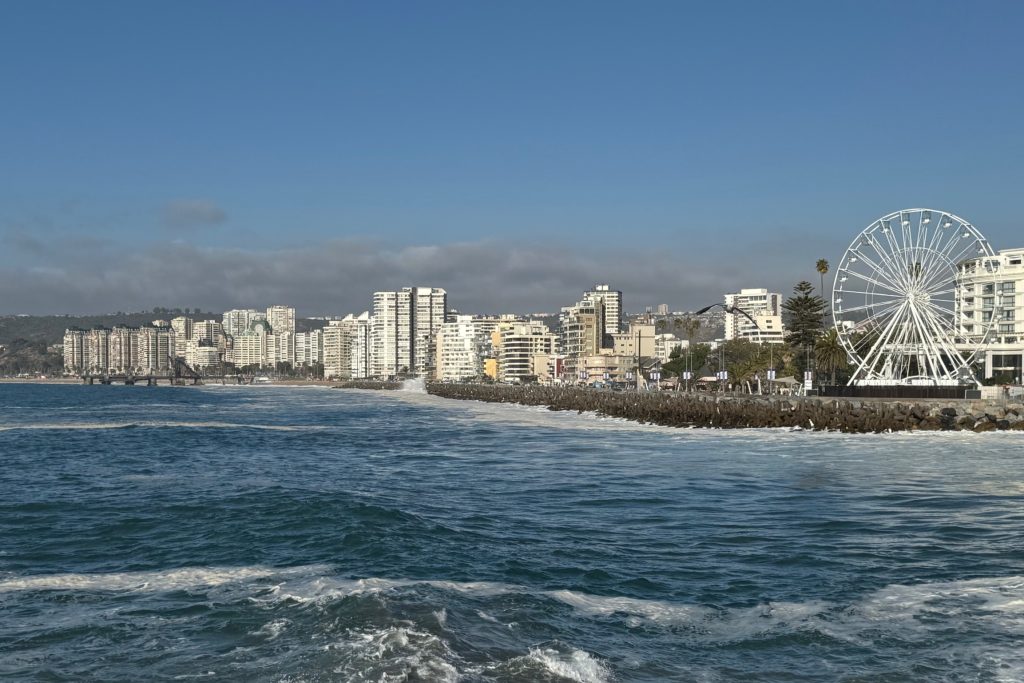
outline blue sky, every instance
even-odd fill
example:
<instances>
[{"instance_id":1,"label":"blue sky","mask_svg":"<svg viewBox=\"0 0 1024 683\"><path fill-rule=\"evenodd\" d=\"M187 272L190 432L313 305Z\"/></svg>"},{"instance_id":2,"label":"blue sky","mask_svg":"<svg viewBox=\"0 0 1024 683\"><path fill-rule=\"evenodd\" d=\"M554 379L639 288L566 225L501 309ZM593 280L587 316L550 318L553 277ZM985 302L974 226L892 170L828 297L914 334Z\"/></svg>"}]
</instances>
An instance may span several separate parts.
<instances>
[{"instance_id":1,"label":"blue sky","mask_svg":"<svg viewBox=\"0 0 1024 683\"><path fill-rule=\"evenodd\" d=\"M605 280L625 290L628 310L664 302L675 308L696 308L737 287L766 286L787 291L798 278L817 280L812 263L822 257L837 261L854 234L881 214L914 205L950 210L974 222L998 249L1024 244L1017 204L1024 175L1023 4L1007 2L454 3L66 2L6 2L0 41L0 313L123 310L156 306L225 307L293 303L304 313L342 313L366 309L373 289L419 284L446 286L453 304L467 311L550 310L570 303L592 283Z\"/></svg>"}]
</instances>

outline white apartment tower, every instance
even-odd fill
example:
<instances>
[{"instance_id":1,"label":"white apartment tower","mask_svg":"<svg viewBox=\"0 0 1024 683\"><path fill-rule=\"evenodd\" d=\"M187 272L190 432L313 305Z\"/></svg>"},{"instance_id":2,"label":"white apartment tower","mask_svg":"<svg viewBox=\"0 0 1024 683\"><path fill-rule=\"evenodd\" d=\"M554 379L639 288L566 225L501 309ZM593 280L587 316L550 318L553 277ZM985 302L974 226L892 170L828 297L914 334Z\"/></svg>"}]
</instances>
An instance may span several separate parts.
<instances>
[{"instance_id":1,"label":"white apartment tower","mask_svg":"<svg viewBox=\"0 0 1024 683\"><path fill-rule=\"evenodd\" d=\"M331 321L323 331L323 360L325 377L341 379L360 379L370 377L371 371L372 333L373 329L369 312L364 312L357 317L350 314L340 321Z\"/></svg>"},{"instance_id":2,"label":"white apartment tower","mask_svg":"<svg viewBox=\"0 0 1024 683\"><path fill-rule=\"evenodd\" d=\"M255 366L262 367L268 365L268 348L273 338L269 324L266 320L260 319L252 322L250 328L236 337L233 352L234 362L237 367Z\"/></svg>"},{"instance_id":3,"label":"white apartment tower","mask_svg":"<svg viewBox=\"0 0 1024 683\"><path fill-rule=\"evenodd\" d=\"M193 319L184 316L180 316L170 320L170 325L175 333L175 341L174 356L185 359L187 342L192 339L193 331Z\"/></svg>"},{"instance_id":4,"label":"white apartment tower","mask_svg":"<svg viewBox=\"0 0 1024 683\"><path fill-rule=\"evenodd\" d=\"M604 304L604 335L612 335L623 331L623 296L621 291L613 290L606 284L599 284L584 293L584 299L599 300Z\"/></svg>"},{"instance_id":5,"label":"white apartment tower","mask_svg":"<svg viewBox=\"0 0 1024 683\"><path fill-rule=\"evenodd\" d=\"M452 321L443 323L437 336L436 349L435 378L440 380L455 381L480 377L483 372L479 331L472 315L459 315Z\"/></svg>"},{"instance_id":6,"label":"white apartment tower","mask_svg":"<svg viewBox=\"0 0 1024 683\"><path fill-rule=\"evenodd\" d=\"M315 364L323 361L323 330L312 330L312 331L295 334L295 343L294 350L296 367L304 366L309 367Z\"/></svg>"},{"instance_id":7,"label":"white apartment tower","mask_svg":"<svg viewBox=\"0 0 1024 683\"><path fill-rule=\"evenodd\" d=\"M171 361L171 356L175 349L175 334L173 328L163 323L165 321L154 321L154 323L140 327L139 332L139 346L138 355L140 368L145 371L158 371L170 369Z\"/></svg>"},{"instance_id":8,"label":"white apartment tower","mask_svg":"<svg viewBox=\"0 0 1024 683\"><path fill-rule=\"evenodd\" d=\"M296 329L295 326L295 309L292 307L278 305L267 308L266 313L266 319L270 325L273 333L278 334L289 333L294 334Z\"/></svg>"},{"instance_id":9,"label":"white apartment tower","mask_svg":"<svg viewBox=\"0 0 1024 683\"><path fill-rule=\"evenodd\" d=\"M80 372L86 369L85 352L85 331L80 328L72 327L66 329L63 342L64 370L68 373L73 373Z\"/></svg>"},{"instance_id":10,"label":"white apartment tower","mask_svg":"<svg viewBox=\"0 0 1024 683\"><path fill-rule=\"evenodd\" d=\"M382 291L374 293L372 375L380 377L389 377L405 373L410 373L424 377L433 372L436 336L445 320L447 308L447 295L444 289L424 287L407 287L397 291Z\"/></svg>"},{"instance_id":11,"label":"white apartment tower","mask_svg":"<svg viewBox=\"0 0 1024 683\"><path fill-rule=\"evenodd\" d=\"M742 313L726 313L724 320L725 324L725 340L744 339L756 343L767 343L780 344L784 342L785 332L781 317L782 294L769 292L765 289L743 289L738 292L724 295L725 307L734 307L745 312L757 322L756 326Z\"/></svg>"},{"instance_id":12,"label":"white apartment tower","mask_svg":"<svg viewBox=\"0 0 1024 683\"><path fill-rule=\"evenodd\" d=\"M110 329L99 326L86 332L84 342L85 350L86 368L91 372L100 372L104 373L109 371L109 347Z\"/></svg>"}]
</instances>

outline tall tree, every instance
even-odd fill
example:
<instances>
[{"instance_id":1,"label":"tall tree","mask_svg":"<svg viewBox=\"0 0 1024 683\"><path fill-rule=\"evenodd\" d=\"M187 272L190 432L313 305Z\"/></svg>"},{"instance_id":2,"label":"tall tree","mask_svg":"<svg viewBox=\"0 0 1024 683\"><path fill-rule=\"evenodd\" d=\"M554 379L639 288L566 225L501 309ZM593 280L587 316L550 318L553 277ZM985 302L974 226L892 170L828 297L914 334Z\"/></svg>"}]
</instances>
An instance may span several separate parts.
<instances>
[{"instance_id":1,"label":"tall tree","mask_svg":"<svg viewBox=\"0 0 1024 683\"><path fill-rule=\"evenodd\" d=\"M816 263L816 269L819 274L821 283L820 295L825 298L824 277L829 271L829 262L825 259L818 259Z\"/></svg>"},{"instance_id":2,"label":"tall tree","mask_svg":"<svg viewBox=\"0 0 1024 683\"><path fill-rule=\"evenodd\" d=\"M687 349L676 349L670 355L670 360L662 365L662 370L668 376L681 376L682 371L692 370L696 378L707 364L711 351L707 344L698 344Z\"/></svg>"},{"instance_id":3,"label":"tall tree","mask_svg":"<svg viewBox=\"0 0 1024 683\"><path fill-rule=\"evenodd\" d=\"M697 318L687 316L683 318L676 318L675 321L676 326L680 328L685 336L691 347L693 346L693 340L701 328L701 321Z\"/></svg>"},{"instance_id":4,"label":"tall tree","mask_svg":"<svg viewBox=\"0 0 1024 683\"><path fill-rule=\"evenodd\" d=\"M806 281L801 281L794 288L794 294L783 303L783 316L788 331L786 341L793 351L795 360L800 369L805 370L804 360L814 346L822 331L825 304L822 298L814 294L813 285Z\"/></svg>"},{"instance_id":5,"label":"tall tree","mask_svg":"<svg viewBox=\"0 0 1024 683\"><path fill-rule=\"evenodd\" d=\"M837 384L837 370L848 368L848 360L846 351L839 339L836 328L831 328L819 337L815 345L815 360L818 371L831 373L831 382L833 386Z\"/></svg>"}]
</instances>

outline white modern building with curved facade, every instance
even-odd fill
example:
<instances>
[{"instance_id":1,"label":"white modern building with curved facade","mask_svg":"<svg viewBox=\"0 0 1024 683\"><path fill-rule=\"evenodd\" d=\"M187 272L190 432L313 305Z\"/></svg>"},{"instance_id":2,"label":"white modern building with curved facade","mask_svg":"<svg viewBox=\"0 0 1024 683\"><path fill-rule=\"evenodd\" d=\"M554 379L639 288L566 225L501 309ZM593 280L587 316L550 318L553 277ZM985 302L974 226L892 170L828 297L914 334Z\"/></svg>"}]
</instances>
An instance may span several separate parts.
<instances>
[{"instance_id":1,"label":"white modern building with curved facade","mask_svg":"<svg viewBox=\"0 0 1024 683\"><path fill-rule=\"evenodd\" d=\"M963 261L958 265L958 281L955 294L955 305L957 329L962 338L975 343L987 340L988 345L984 353L984 378L1001 377L1020 384L1024 364L1024 248L1000 250L994 257L985 257Z\"/></svg>"}]
</instances>

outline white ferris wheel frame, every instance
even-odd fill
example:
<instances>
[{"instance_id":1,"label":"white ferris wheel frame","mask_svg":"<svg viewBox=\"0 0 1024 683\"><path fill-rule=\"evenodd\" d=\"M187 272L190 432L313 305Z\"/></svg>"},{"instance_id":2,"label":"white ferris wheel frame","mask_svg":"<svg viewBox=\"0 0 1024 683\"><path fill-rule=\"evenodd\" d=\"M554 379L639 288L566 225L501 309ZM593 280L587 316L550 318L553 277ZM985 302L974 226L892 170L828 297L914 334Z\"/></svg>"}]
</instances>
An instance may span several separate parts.
<instances>
[{"instance_id":1,"label":"white ferris wheel frame","mask_svg":"<svg viewBox=\"0 0 1024 683\"><path fill-rule=\"evenodd\" d=\"M831 303L833 322L839 339L855 368L849 385L882 385L905 384L952 385L977 383L970 365L985 346L993 321L971 320L975 330L965 335L957 298L961 278L960 263L981 258L986 265L995 254L986 239L971 223L950 212L921 208L899 210L876 220L859 233L846 250L834 276Z\"/></svg>"}]
</instances>

